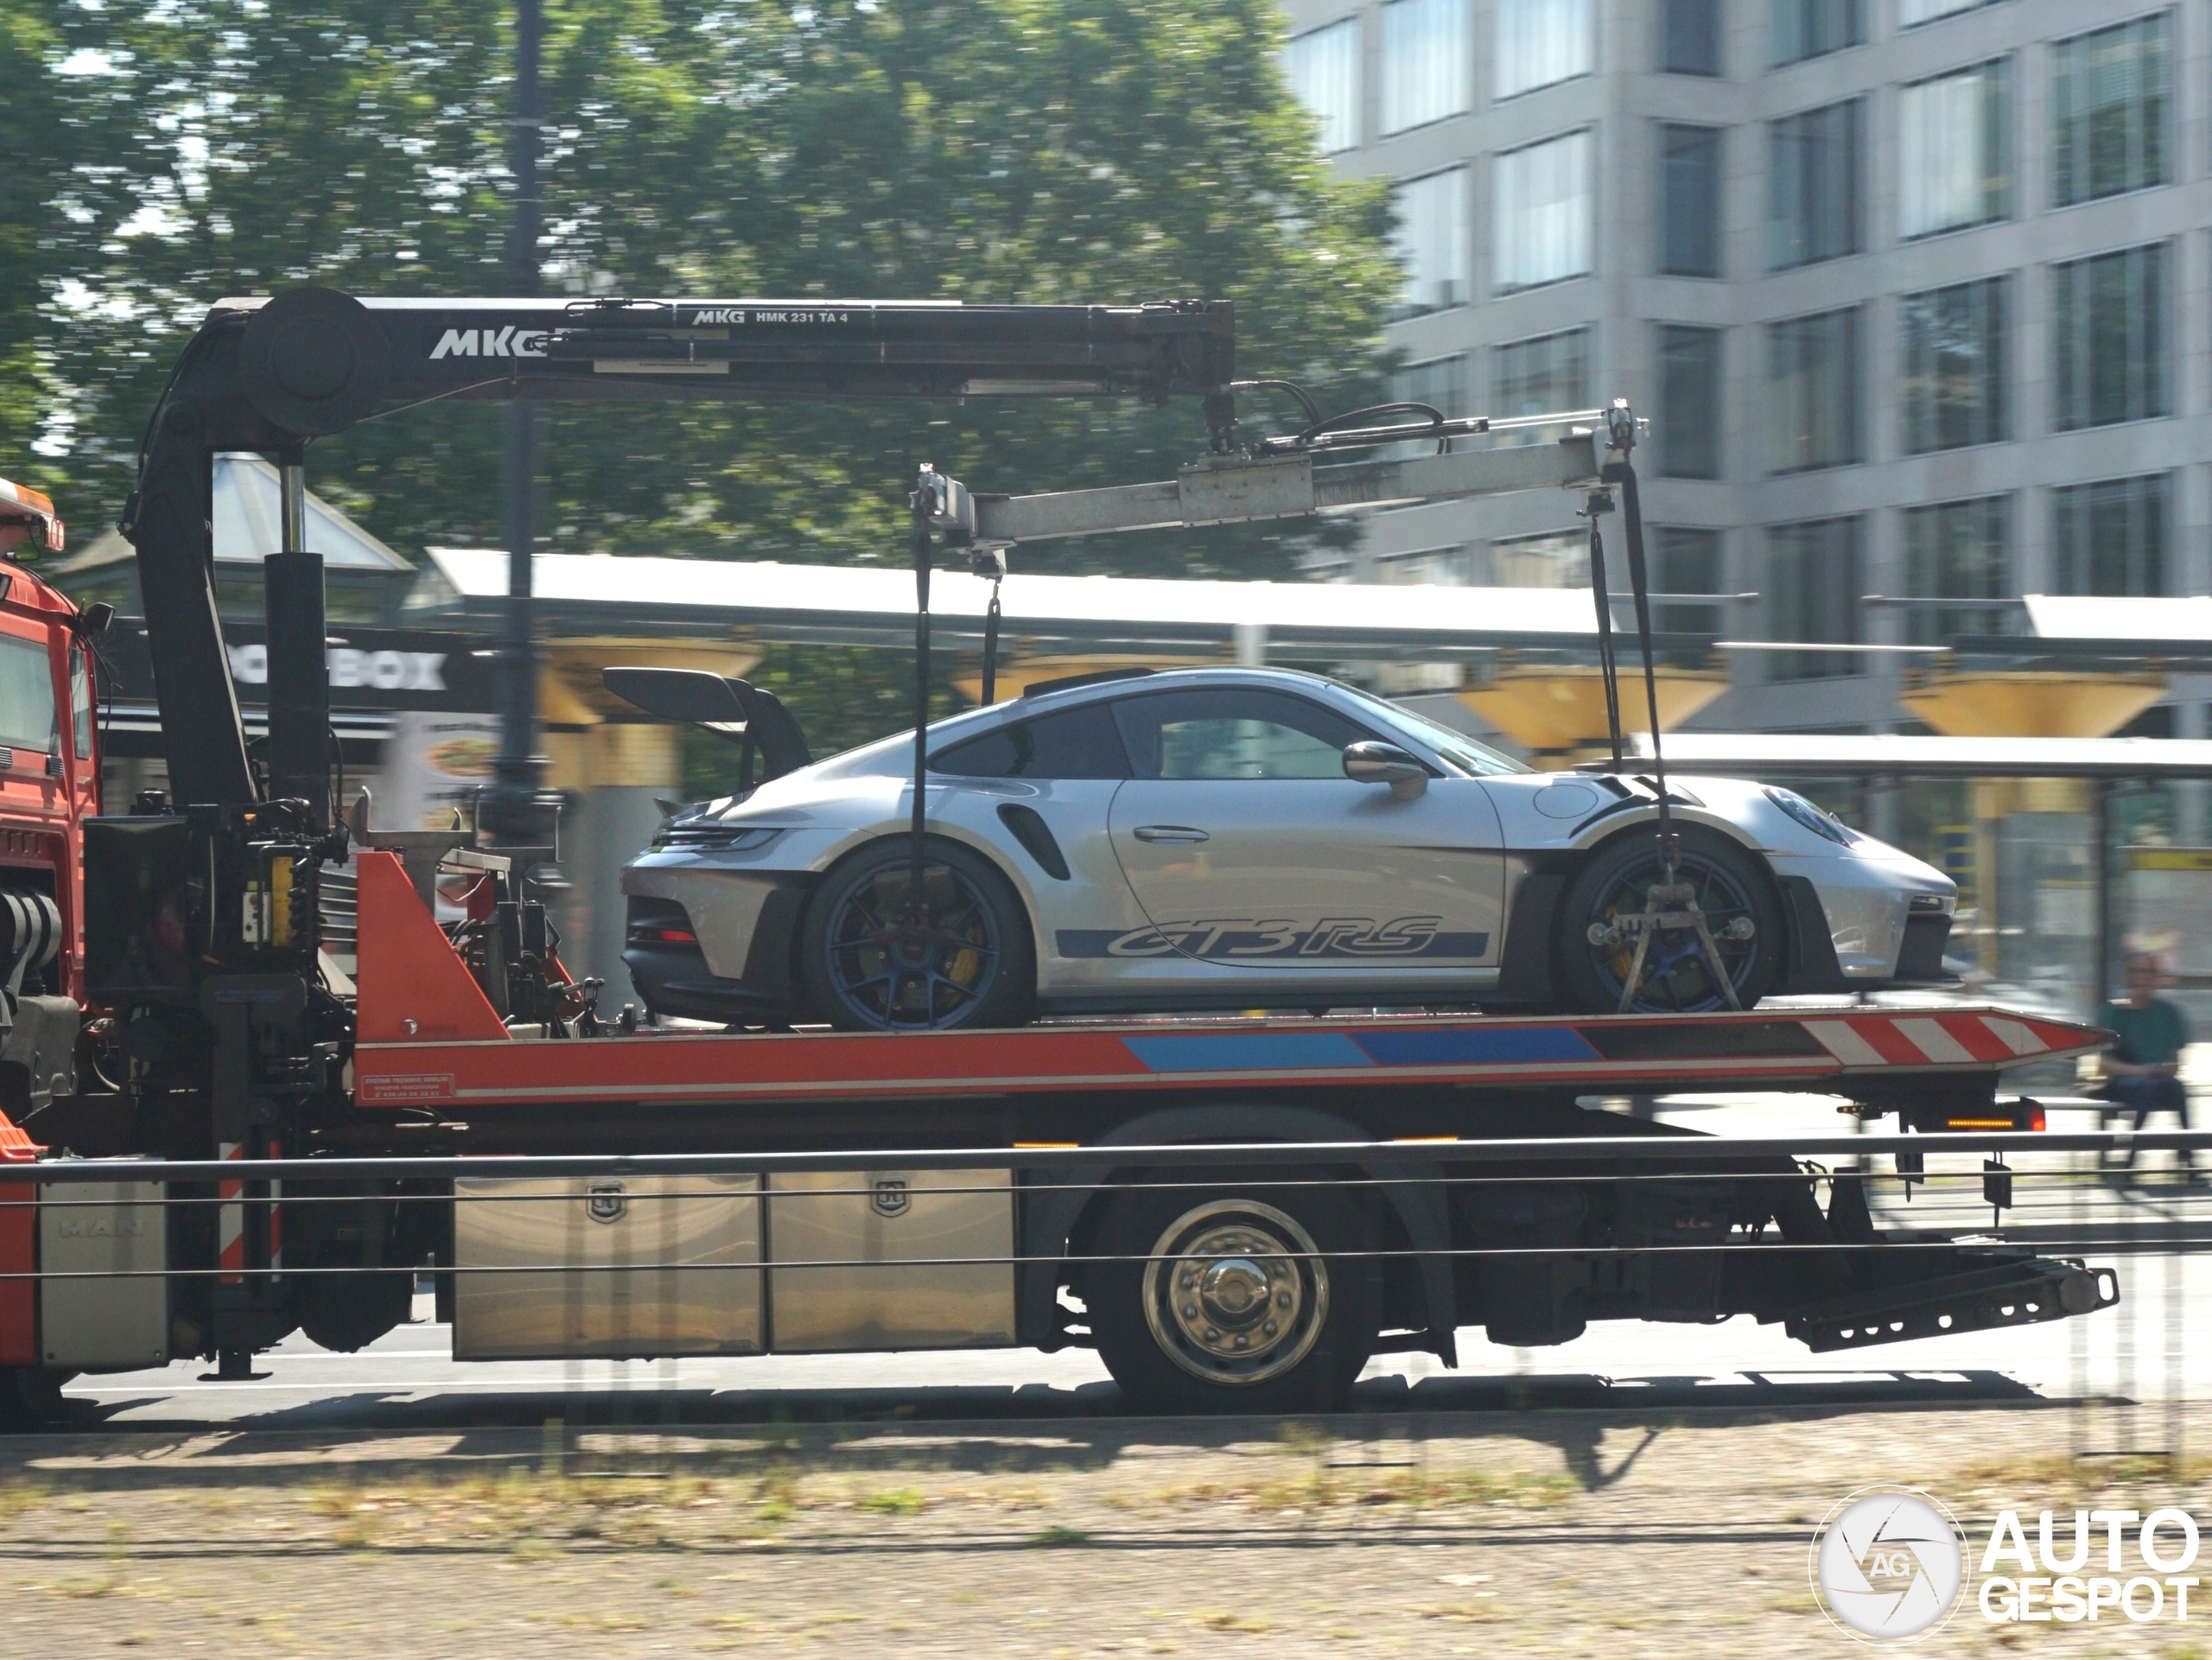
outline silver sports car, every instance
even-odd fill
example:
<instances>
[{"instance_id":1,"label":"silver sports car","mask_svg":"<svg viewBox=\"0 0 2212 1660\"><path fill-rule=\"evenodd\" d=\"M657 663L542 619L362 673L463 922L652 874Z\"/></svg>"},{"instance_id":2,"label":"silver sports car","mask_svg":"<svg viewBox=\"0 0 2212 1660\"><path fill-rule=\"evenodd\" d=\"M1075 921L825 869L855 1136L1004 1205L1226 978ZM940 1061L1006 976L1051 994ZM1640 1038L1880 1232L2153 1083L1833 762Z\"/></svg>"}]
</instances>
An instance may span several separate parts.
<instances>
[{"instance_id":1,"label":"silver sports car","mask_svg":"<svg viewBox=\"0 0 2212 1660\"><path fill-rule=\"evenodd\" d=\"M608 670L608 684L655 711L718 727L744 745L737 792L678 812L622 878L628 906L625 963L652 1011L741 1025L816 1021L874 1029L1011 1026L1040 1014L1392 1005L1618 1010L1632 971L1634 1009L1691 1011L1724 1007L1723 970L1745 1008L1767 995L1834 991L1937 980L1957 891L1940 871L1856 831L1795 792L1727 779L1669 779L1682 879L1692 885L1711 940L1645 896L1662 874L1653 834L1656 789L1642 777L1535 773L1456 732L1331 678L1280 670L1206 668L1095 675L1049 684L930 728L925 848L917 887L912 836L912 734L810 764L789 713L745 683L675 671ZM1637 968L1637 919L1649 914L1644 963ZM749 782L756 755L772 776Z\"/></svg>"}]
</instances>

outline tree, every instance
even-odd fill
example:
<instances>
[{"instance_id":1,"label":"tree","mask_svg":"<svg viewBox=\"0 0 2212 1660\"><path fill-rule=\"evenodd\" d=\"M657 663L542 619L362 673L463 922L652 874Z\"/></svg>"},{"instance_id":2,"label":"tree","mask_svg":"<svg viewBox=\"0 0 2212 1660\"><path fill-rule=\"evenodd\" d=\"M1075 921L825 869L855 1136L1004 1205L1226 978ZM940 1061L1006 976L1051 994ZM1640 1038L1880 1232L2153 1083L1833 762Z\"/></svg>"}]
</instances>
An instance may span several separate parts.
<instances>
[{"instance_id":1,"label":"tree","mask_svg":"<svg viewBox=\"0 0 2212 1660\"><path fill-rule=\"evenodd\" d=\"M853 0L791 9L747 0L554 0L548 5L545 258L549 283L579 292L1122 302L1200 296L1239 301L1242 372L1296 377L1348 399L1372 388L1381 311L1397 285L1381 189L1335 178L1275 67L1280 22L1270 0ZM66 147L30 143L14 118L7 176L29 163L49 219L67 202L67 233L37 250L35 298L0 289L0 364L35 359L39 386L67 389L73 423L54 472L81 518L111 517L129 484L137 433L186 328L216 296L316 280L360 293L480 293L497 283L506 214L502 153L509 56L504 13L462 0L0 0L25 26L8 49L42 65L65 107ZM1195 410L976 402L963 408L556 407L543 448L550 546L794 559L898 559L899 502L915 461L927 459L989 488L1049 489L1160 475L1198 447ZM313 484L400 547L495 538L496 423L482 407L445 407L372 422L312 452ZM1247 528L1024 557L1025 567L1281 575L1314 532ZM27 427L11 385L0 437L17 446Z\"/></svg>"}]
</instances>

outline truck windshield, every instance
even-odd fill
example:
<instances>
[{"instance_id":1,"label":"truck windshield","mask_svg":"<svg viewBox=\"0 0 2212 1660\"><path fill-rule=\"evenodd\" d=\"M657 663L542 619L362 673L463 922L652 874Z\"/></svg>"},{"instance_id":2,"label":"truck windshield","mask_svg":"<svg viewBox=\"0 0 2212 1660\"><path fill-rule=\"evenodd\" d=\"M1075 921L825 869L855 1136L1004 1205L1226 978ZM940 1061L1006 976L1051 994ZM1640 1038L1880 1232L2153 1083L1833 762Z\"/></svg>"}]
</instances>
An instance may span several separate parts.
<instances>
[{"instance_id":1,"label":"truck windshield","mask_svg":"<svg viewBox=\"0 0 2212 1660\"><path fill-rule=\"evenodd\" d=\"M46 648L41 643L0 633L0 745L51 753L57 746L59 732L53 675Z\"/></svg>"}]
</instances>

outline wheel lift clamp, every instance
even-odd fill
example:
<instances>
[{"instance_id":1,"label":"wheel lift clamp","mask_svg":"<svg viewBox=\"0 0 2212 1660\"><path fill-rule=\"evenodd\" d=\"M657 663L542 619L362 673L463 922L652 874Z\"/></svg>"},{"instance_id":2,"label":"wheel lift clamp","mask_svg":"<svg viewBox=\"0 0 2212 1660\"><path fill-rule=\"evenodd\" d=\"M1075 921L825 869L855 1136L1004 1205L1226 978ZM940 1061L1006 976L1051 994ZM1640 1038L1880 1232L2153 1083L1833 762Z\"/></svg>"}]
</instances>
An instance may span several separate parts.
<instances>
[{"instance_id":1,"label":"wheel lift clamp","mask_svg":"<svg viewBox=\"0 0 2212 1660\"><path fill-rule=\"evenodd\" d=\"M1641 636L1650 640L1630 453L1637 425L1624 406L1506 422L1449 420L1419 404L1359 411L1234 453L1235 392L1274 384L1234 381L1234 313L1223 302L1134 307L963 307L931 302L367 300L310 289L217 305L181 355L148 428L123 529L137 545L177 818L112 821L118 834L190 828L213 882L204 952L129 997L197 1027L213 1084L219 1203L260 1216L216 1267L245 1315L276 1264L276 1182L303 1167L278 1158L277 1125L331 1092L352 1044L353 1119L596 1100L649 1115L652 1106L742 1111L844 1099L899 1103L1086 1096L1179 1103L1175 1138L1358 1140L1341 1114L1280 1105L1324 1084L1379 1099L1421 1086L1655 1091L1693 1084L1841 1088L1872 1101L1962 1101L1986 1115L2005 1066L2094 1047L2099 1034L1996 1013L1753 1014L1568 1021L1166 1021L991 1034L664 1037L529 1041L509 1034L388 855L362 856L362 976L357 1008L345 1010L318 983L310 886L291 888L291 926L275 919L272 849L307 872L335 839L322 795L327 686L312 646L270 661L270 801L249 766L212 589L211 464L218 450L270 453L296 502L308 443L380 412L443 398L919 398L1008 395L1199 395L1213 452L1167 483L1014 499L981 496L925 471L912 499L920 584L931 534L976 554L1062 535L1293 517L1338 508L1536 488L1624 489ZM285 581L269 583L272 638L313 642L324 633L318 558L288 548ZM1024 1276L1021 1341L1052 1341L1052 1269L1032 1264ZM1452 454L1453 437L1576 423L1560 442ZM1436 455L1316 468L1317 455L1435 439ZM1394 1198L1414 1241L1449 1244L1417 1184ZM1441 1260L1423 1265L1441 1352L1449 1353L1451 1278ZM1426 1173L1440 1163L1410 1153L1362 1167ZM150 953L124 915L113 943L122 957ZM1121 1126L1141 1142L1156 1117Z\"/></svg>"}]
</instances>

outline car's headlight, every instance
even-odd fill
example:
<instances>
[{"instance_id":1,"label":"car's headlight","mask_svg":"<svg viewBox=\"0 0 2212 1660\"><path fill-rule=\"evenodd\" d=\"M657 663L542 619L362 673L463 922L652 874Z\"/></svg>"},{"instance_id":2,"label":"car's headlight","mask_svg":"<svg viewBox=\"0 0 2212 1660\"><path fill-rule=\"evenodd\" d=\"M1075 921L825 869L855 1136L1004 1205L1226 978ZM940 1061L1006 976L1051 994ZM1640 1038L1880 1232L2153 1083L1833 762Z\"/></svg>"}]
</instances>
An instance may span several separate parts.
<instances>
[{"instance_id":1,"label":"car's headlight","mask_svg":"<svg viewBox=\"0 0 2212 1660\"><path fill-rule=\"evenodd\" d=\"M1764 793L1777 806L1802 827L1821 836L1842 846L1851 846L1861 837L1834 816L1794 792L1767 786Z\"/></svg>"},{"instance_id":2,"label":"car's headlight","mask_svg":"<svg viewBox=\"0 0 2212 1660\"><path fill-rule=\"evenodd\" d=\"M781 828L726 824L711 821L673 824L664 828L651 844L655 850L673 849L729 851L747 850L763 846L782 833Z\"/></svg>"}]
</instances>

